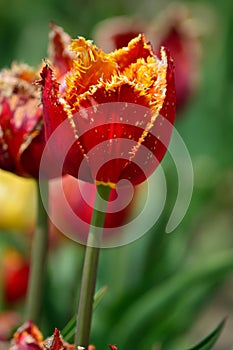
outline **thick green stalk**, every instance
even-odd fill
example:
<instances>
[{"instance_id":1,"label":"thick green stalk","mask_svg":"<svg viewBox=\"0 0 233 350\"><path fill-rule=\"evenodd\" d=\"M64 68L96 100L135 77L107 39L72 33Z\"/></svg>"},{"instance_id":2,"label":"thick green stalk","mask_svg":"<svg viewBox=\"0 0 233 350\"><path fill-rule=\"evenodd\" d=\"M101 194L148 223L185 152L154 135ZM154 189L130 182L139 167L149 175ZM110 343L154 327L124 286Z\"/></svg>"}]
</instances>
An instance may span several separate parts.
<instances>
[{"instance_id":1,"label":"thick green stalk","mask_svg":"<svg viewBox=\"0 0 233 350\"><path fill-rule=\"evenodd\" d=\"M99 255L102 236L99 232L99 228L104 226L106 211L111 188L107 186L99 185L97 188L97 193L95 202L95 206L93 210L92 219L89 233L84 262L79 302L77 320L75 340L75 350L78 346L82 346L87 350L89 343L92 315L94 294L95 290Z\"/></svg>"},{"instance_id":2,"label":"thick green stalk","mask_svg":"<svg viewBox=\"0 0 233 350\"><path fill-rule=\"evenodd\" d=\"M26 303L26 312L25 319L30 320L37 324L39 323L41 311L43 295L45 275L46 275L46 260L48 248L48 216L43 204L40 192L40 188L44 193L43 197L48 203L48 181L42 182L37 182L37 222L35 232L32 241L31 264L30 272L28 289Z\"/></svg>"}]
</instances>

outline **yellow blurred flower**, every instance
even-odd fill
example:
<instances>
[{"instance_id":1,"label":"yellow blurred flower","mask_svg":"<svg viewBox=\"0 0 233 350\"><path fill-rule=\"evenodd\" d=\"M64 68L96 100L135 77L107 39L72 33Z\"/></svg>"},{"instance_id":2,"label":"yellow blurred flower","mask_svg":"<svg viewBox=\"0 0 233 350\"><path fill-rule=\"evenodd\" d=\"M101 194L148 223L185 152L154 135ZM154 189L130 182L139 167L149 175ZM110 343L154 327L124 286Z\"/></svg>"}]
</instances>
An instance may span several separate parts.
<instances>
[{"instance_id":1,"label":"yellow blurred flower","mask_svg":"<svg viewBox=\"0 0 233 350\"><path fill-rule=\"evenodd\" d=\"M0 170L0 208L1 206L0 215L0 230L2 229L18 231L30 231L33 227L35 223L36 201L36 188L34 180L20 177L6 171Z\"/></svg>"}]
</instances>

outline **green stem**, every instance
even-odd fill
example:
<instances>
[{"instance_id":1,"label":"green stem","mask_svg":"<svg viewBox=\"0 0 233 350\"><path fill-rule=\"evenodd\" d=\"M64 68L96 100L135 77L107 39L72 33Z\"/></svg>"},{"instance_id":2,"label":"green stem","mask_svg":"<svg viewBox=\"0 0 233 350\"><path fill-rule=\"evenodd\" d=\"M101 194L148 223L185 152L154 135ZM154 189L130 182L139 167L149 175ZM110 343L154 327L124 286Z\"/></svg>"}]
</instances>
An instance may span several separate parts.
<instances>
[{"instance_id":1,"label":"green stem","mask_svg":"<svg viewBox=\"0 0 233 350\"><path fill-rule=\"evenodd\" d=\"M44 285L45 276L46 272L46 259L48 247L48 216L43 204L40 192L40 188L44 193L43 197L47 202L48 204L48 181L42 182L37 182L37 223L34 235L32 242L31 265L28 288L26 304L26 312L25 319L30 320L37 324L38 324L40 317L42 304Z\"/></svg>"},{"instance_id":2,"label":"green stem","mask_svg":"<svg viewBox=\"0 0 233 350\"><path fill-rule=\"evenodd\" d=\"M94 294L96 282L98 261L102 236L99 232L99 228L104 226L107 204L108 206L108 199L110 194L111 188L107 186L99 185L97 189L95 204L93 211L91 224L88 239L85 256L83 269L79 303L78 310L76 330L75 341L75 349L82 345L87 350L89 343L92 315Z\"/></svg>"}]
</instances>

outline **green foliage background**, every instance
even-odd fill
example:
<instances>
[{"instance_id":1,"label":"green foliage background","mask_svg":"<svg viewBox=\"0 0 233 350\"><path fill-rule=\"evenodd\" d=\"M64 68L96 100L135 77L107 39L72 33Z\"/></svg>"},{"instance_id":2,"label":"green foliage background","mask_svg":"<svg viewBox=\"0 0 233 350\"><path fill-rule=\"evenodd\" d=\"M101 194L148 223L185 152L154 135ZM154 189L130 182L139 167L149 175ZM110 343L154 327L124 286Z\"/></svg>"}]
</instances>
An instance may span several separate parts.
<instances>
[{"instance_id":1,"label":"green foliage background","mask_svg":"<svg viewBox=\"0 0 233 350\"><path fill-rule=\"evenodd\" d=\"M176 175L174 166L168 155L163 162L168 184L168 196L164 213L153 229L139 240L127 246L102 251L98 279L98 287L108 284L108 292L95 313L93 322L92 341L99 350L106 349L109 343L116 343L120 349L137 350L181 350L189 347L206 334L224 317L228 316L227 324L224 332L215 349L224 350L233 349L233 336L230 330L233 324L232 270L233 266L233 136L233 47L232 43L233 31L233 6L230 0L197 1L183 1L188 4L206 6L204 11L200 11L200 22L209 29L202 39L203 46L200 87L188 105L177 118L176 127L182 136L189 150L193 163L195 178L193 197L188 212L180 226L170 235L165 234L164 229L174 202L176 193ZM74 37L80 35L90 38L94 27L99 21L112 16L138 14L152 20L170 1L145 0L141 2L126 0L111 1L107 0L92 1L58 0L42 1L20 0L0 0L0 67L10 66L13 60L26 62L36 67L47 54L48 22L53 21L60 25ZM76 311L77 303L77 289L79 285L83 255L83 249L70 241L50 255L42 329L47 337L55 327L62 329ZM210 16L205 17L210 9Z\"/></svg>"}]
</instances>

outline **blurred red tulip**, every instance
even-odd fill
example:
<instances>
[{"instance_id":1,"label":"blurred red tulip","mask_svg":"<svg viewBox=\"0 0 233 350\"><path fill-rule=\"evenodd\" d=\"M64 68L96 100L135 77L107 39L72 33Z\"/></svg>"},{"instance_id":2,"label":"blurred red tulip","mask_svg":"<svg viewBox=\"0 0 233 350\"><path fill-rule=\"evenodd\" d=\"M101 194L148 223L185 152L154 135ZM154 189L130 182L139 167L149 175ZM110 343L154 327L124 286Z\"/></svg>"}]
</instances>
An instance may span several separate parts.
<instances>
[{"instance_id":1,"label":"blurred red tulip","mask_svg":"<svg viewBox=\"0 0 233 350\"><path fill-rule=\"evenodd\" d=\"M114 345L109 345L110 349L113 350L117 350L117 347Z\"/></svg>"},{"instance_id":2,"label":"blurred red tulip","mask_svg":"<svg viewBox=\"0 0 233 350\"><path fill-rule=\"evenodd\" d=\"M51 181L50 186L50 217L55 226L57 225L58 229L74 239L76 239L81 242L85 242L88 236L94 204L96 192L96 185L80 181L71 176L67 175L62 177L62 188L65 198L65 202L58 190L59 187L58 180ZM124 189L125 196L121 200L121 195L118 196L119 200L116 206L116 210L112 213L107 211L104 228L116 228L115 233L119 233L120 227L125 224L132 214L133 205L135 204L135 197L137 194L137 190L134 194L134 196L129 203L125 205L124 201L127 196ZM117 198L117 193L115 189L112 189L110 196L109 202ZM103 239L108 239L107 233L110 231L103 231ZM113 229L110 233L114 234Z\"/></svg>"},{"instance_id":3,"label":"blurred red tulip","mask_svg":"<svg viewBox=\"0 0 233 350\"><path fill-rule=\"evenodd\" d=\"M4 299L9 305L13 303L17 302L23 299L26 295L28 282L30 266L29 265L29 261L23 257L20 253L15 250L7 250L4 254L2 263L2 267L3 281L2 280L3 288L3 295Z\"/></svg>"}]
</instances>

